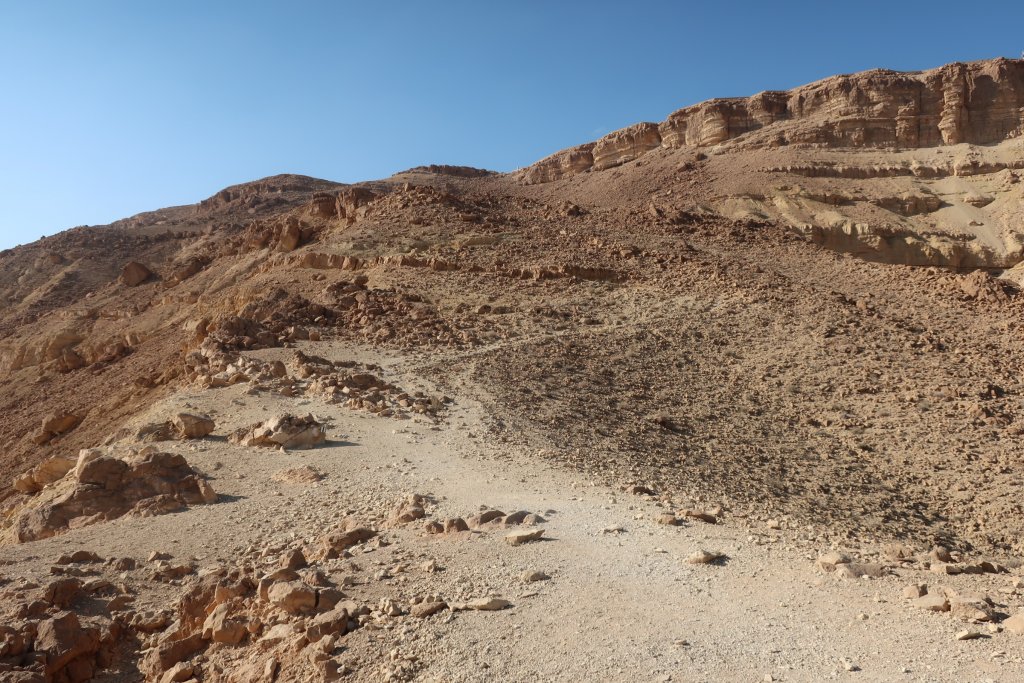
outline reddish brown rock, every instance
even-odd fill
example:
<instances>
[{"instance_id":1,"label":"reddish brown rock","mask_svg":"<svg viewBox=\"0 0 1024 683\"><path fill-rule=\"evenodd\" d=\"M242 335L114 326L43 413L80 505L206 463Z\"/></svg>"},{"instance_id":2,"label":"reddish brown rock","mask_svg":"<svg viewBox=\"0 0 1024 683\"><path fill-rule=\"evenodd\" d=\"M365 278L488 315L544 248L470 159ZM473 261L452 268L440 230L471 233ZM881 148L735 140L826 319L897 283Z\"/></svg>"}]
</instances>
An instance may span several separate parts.
<instances>
[{"instance_id":1,"label":"reddish brown rock","mask_svg":"<svg viewBox=\"0 0 1024 683\"><path fill-rule=\"evenodd\" d=\"M86 660L79 669L85 668L91 671L93 667L92 662L88 661L100 648L100 633L97 628L83 626L76 615L70 612L65 612L58 616L39 623L34 645L35 651L42 653L45 658L45 671L48 676L53 676L71 665L78 660Z\"/></svg>"},{"instance_id":2,"label":"reddish brown rock","mask_svg":"<svg viewBox=\"0 0 1024 683\"><path fill-rule=\"evenodd\" d=\"M145 282L153 276L152 271L143 264L136 262L131 262L125 265L119 278L119 281L126 286L131 287L135 287Z\"/></svg>"},{"instance_id":3,"label":"reddish brown rock","mask_svg":"<svg viewBox=\"0 0 1024 683\"><path fill-rule=\"evenodd\" d=\"M75 485L69 492L36 508L31 508L22 513L16 524L17 539L22 542L36 540L55 535L69 528L112 519L124 515L137 506L158 513L163 510L180 509L186 505L212 502L216 495L208 484L192 469L181 455L166 453L152 453L129 461L99 455L82 463L76 468Z\"/></svg>"},{"instance_id":4,"label":"reddish brown rock","mask_svg":"<svg viewBox=\"0 0 1024 683\"><path fill-rule=\"evenodd\" d=\"M346 525L326 536L322 541L325 557L329 558L336 557L352 546L362 543L374 537L377 533L370 528L346 524Z\"/></svg>"}]
</instances>

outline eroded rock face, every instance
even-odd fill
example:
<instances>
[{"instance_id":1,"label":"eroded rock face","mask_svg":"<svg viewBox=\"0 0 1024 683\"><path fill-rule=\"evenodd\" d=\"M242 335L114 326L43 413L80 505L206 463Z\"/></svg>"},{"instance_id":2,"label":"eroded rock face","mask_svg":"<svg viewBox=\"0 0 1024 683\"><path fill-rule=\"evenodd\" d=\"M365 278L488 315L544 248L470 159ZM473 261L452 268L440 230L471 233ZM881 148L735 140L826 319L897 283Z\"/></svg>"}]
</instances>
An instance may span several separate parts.
<instances>
[{"instance_id":1,"label":"eroded rock face","mask_svg":"<svg viewBox=\"0 0 1024 683\"><path fill-rule=\"evenodd\" d=\"M593 151L593 170L600 170L617 166L637 158L649 151L661 146L662 142L657 123L640 123L625 129L614 132L596 142Z\"/></svg>"},{"instance_id":2,"label":"eroded rock face","mask_svg":"<svg viewBox=\"0 0 1024 683\"><path fill-rule=\"evenodd\" d=\"M841 148L896 148L911 149L963 143L992 144L1020 134L1024 122L1024 60L997 59L979 62L950 64L933 70L908 73L880 70L837 76L788 91L763 92L748 98L715 99L675 111L661 124L643 123L610 134L597 142L565 150L540 161L519 173L526 184L549 182L593 170L615 167L657 148L710 147L762 129L776 131L775 136L766 136L756 144L767 146L803 144Z\"/></svg>"},{"instance_id":3,"label":"eroded rock face","mask_svg":"<svg viewBox=\"0 0 1024 683\"><path fill-rule=\"evenodd\" d=\"M591 169L594 163L593 150L596 143L588 143L580 146L561 151L538 162L523 170L522 180L527 184L538 184L550 182L582 173Z\"/></svg>"},{"instance_id":4,"label":"eroded rock face","mask_svg":"<svg viewBox=\"0 0 1024 683\"><path fill-rule=\"evenodd\" d=\"M75 471L73 487L66 493L49 502L23 512L16 524L16 537L22 543L56 535L68 529L113 519L132 512L140 514L158 514L184 509L189 505L210 503L216 500L216 494L206 481L192 469L181 455L166 453L152 453L127 460L101 455L94 451L84 451L80 465Z\"/></svg>"},{"instance_id":5,"label":"eroded rock face","mask_svg":"<svg viewBox=\"0 0 1024 683\"><path fill-rule=\"evenodd\" d=\"M379 198L378 194L366 188L352 187L344 190L339 193L336 200L336 217L340 220L350 223L354 222L365 215L370 204Z\"/></svg>"}]
</instances>

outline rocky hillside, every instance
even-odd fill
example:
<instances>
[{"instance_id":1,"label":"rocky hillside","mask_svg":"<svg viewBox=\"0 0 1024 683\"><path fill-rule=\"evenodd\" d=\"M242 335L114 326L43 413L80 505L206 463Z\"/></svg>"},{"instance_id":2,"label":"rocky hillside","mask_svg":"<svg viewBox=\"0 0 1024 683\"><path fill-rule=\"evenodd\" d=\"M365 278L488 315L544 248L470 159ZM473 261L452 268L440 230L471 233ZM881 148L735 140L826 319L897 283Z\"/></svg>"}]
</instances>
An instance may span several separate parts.
<instances>
[{"instance_id":1,"label":"rocky hillside","mask_svg":"<svg viewBox=\"0 0 1024 683\"><path fill-rule=\"evenodd\" d=\"M863 669L882 681L939 664L952 680L974 677L973 655L1019 679L1024 652L1022 511L1017 443L1024 432L1020 272L1022 62L995 60L912 74L878 72L838 77L791 91L704 103L556 155L514 175L453 166L421 166L379 181L347 185L288 174L227 188L196 204L148 212L106 226L80 227L0 254L0 436L5 477L0 490L0 681L610 680L821 680ZM901 643L939 630L964 651L936 646L923 663ZM795 609L810 600L851 614Z\"/></svg>"},{"instance_id":2,"label":"rocky hillside","mask_svg":"<svg viewBox=\"0 0 1024 683\"><path fill-rule=\"evenodd\" d=\"M695 196L710 208L734 218L768 219L783 222L824 245L883 262L964 268L1013 266L1024 257L1020 227L1023 194L1017 173L1024 168L1024 60L997 59L910 73L879 70L831 78L786 92L764 92L748 98L717 99L676 111L660 124L642 123L610 134L597 141L559 152L521 171L518 177L527 184L549 183L624 166L701 166L708 191Z\"/></svg>"}]
</instances>

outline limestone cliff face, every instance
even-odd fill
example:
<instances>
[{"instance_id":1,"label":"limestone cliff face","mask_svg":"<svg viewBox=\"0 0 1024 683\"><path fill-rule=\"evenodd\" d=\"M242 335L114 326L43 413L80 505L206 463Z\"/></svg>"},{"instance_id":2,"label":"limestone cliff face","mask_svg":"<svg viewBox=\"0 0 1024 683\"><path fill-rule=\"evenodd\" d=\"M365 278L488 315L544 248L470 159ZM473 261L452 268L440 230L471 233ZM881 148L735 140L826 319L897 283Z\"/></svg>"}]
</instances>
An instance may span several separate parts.
<instances>
[{"instance_id":1,"label":"limestone cliff face","mask_svg":"<svg viewBox=\"0 0 1024 683\"><path fill-rule=\"evenodd\" d=\"M765 134L750 142L767 146L801 144L837 148L891 148L912 149L964 143L992 144L1020 134L1024 125L1024 60L997 59L979 62L950 64L930 71L906 73L882 70L833 77L786 92L763 92L748 98L716 99L676 111L660 124L642 123L610 134L596 142L560 152L521 171L521 177L527 184L549 182L591 170L601 170L622 164L656 148L709 147L759 131Z\"/></svg>"},{"instance_id":2,"label":"limestone cliff face","mask_svg":"<svg viewBox=\"0 0 1024 683\"><path fill-rule=\"evenodd\" d=\"M657 125L652 123L640 123L625 129L612 133L597 141L593 149L593 169L598 170L614 167L638 157L651 150L661 146L662 142Z\"/></svg>"}]
</instances>

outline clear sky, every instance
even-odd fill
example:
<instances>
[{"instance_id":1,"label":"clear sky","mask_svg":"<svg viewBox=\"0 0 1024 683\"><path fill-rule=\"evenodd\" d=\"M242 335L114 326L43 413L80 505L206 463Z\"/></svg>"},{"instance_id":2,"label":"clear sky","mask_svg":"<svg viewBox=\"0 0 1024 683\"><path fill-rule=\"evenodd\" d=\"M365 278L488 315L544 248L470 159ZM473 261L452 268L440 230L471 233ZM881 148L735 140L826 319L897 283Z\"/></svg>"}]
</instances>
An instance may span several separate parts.
<instances>
[{"instance_id":1,"label":"clear sky","mask_svg":"<svg viewBox=\"0 0 1024 683\"><path fill-rule=\"evenodd\" d=\"M831 75L878 67L911 70L998 56L1018 57L1024 49L1024 1L970 3L929 0L774 2L471 0L343 2L192 1L152 2L0 0L0 249L77 225L106 223L145 210L198 201L231 184L289 171L345 182L383 177L415 165L441 162L510 171L560 149L642 120L660 120L677 108L713 97L748 95L766 89L785 89Z\"/></svg>"}]
</instances>

